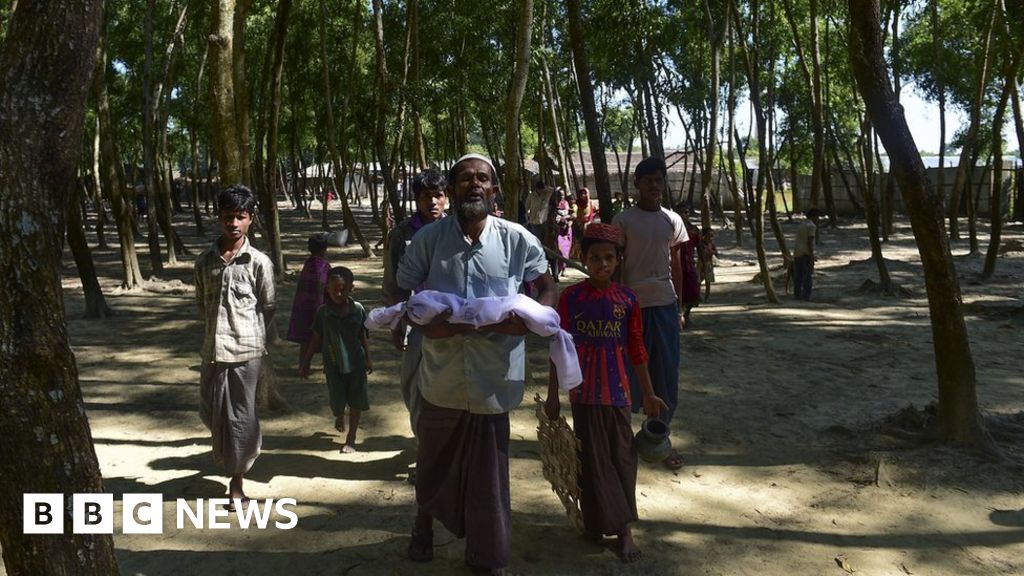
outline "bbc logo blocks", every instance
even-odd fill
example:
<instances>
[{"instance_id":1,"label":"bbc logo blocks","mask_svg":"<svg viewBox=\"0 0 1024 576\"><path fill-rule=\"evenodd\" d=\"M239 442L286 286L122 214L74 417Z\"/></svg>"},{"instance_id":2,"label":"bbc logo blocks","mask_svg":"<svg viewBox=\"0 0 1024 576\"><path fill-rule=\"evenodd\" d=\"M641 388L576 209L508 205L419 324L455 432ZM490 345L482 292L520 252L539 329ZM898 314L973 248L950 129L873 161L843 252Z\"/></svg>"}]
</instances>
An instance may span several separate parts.
<instances>
[{"instance_id":1,"label":"bbc logo blocks","mask_svg":"<svg viewBox=\"0 0 1024 576\"><path fill-rule=\"evenodd\" d=\"M113 534L115 529L115 507L113 494L101 493L73 494L70 500L70 510L63 493L28 493L23 495L23 534L65 534L65 516L71 517L71 532L75 534ZM164 530L164 502L162 494L122 494L122 504L120 529L122 534L161 534ZM262 503L254 500L243 506L236 500L234 514L239 529L255 528L262 530L272 526L277 529L291 529L297 526L298 517L292 508L298 505L293 498L266 499ZM226 508L232 501L226 498L198 499L192 501L180 498L175 500L177 529L182 530L188 526L199 529L229 529L234 527L230 521L231 511Z\"/></svg>"},{"instance_id":2,"label":"bbc logo blocks","mask_svg":"<svg viewBox=\"0 0 1024 576\"><path fill-rule=\"evenodd\" d=\"M71 502L72 534L112 534L114 530L114 495L109 493L72 494ZM23 494L23 534L63 534L65 530L65 499L63 493ZM158 534L163 532L163 499L161 494L123 494L122 532L126 534Z\"/></svg>"}]
</instances>

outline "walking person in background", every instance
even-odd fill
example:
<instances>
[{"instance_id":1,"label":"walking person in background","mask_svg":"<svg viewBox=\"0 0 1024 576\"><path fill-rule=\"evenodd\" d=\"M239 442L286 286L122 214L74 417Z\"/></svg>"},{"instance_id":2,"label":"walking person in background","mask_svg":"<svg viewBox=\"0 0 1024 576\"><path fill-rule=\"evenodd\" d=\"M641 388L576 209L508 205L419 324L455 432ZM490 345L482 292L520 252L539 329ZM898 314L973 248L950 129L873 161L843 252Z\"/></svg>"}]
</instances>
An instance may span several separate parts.
<instances>
[{"instance_id":1,"label":"walking person in background","mask_svg":"<svg viewBox=\"0 0 1024 576\"><path fill-rule=\"evenodd\" d=\"M817 228L818 212L814 207L805 211L805 220L798 226L794 248L794 265L793 278L795 299L807 301L811 300L811 293L813 286L813 279L814 267L816 259L814 247Z\"/></svg>"},{"instance_id":2,"label":"walking person in background","mask_svg":"<svg viewBox=\"0 0 1024 576\"><path fill-rule=\"evenodd\" d=\"M680 330L684 320L679 312L678 297L672 279L679 265L678 259L673 255L674 248L688 240L686 229L679 215L663 207L660 202L666 190L666 166L663 159L651 156L637 164L634 174L634 183L637 189L637 204L615 215L612 224L623 230L624 254L621 269L622 283L634 291L642 311L644 345L649 355L648 367L655 394L669 406L660 416L669 425L677 408L680 353ZM662 462L668 468L674 470L683 466L683 458L674 450ZM633 406L634 412L640 412L642 391L637 388L636 380L631 377Z\"/></svg>"},{"instance_id":3,"label":"walking person in background","mask_svg":"<svg viewBox=\"0 0 1024 576\"><path fill-rule=\"evenodd\" d=\"M328 248L327 237L322 234L315 234L308 239L307 246L310 254L304 264L299 277L290 318L286 340L300 344L299 358L304 355L311 337L311 329L316 312L325 301L328 273L331 267L325 256Z\"/></svg>"}]
</instances>

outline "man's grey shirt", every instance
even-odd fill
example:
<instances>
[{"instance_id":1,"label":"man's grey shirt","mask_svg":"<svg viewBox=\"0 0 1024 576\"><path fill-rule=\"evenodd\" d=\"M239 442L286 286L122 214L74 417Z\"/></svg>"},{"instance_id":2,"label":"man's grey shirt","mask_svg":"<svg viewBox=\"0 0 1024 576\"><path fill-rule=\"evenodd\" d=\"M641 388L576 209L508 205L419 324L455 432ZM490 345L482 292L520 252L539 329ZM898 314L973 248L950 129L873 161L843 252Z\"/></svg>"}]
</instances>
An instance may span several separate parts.
<instances>
[{"instance_id":1,"label":"man's grey shirt","mask_svg":"<svg viewBox=\"0 0 1024 576\"><path fill-rule=\"evenodd\" d=\"M465 236L456 216L452 216L425 226L416 234L401 260L397 274L398 285L404 290L423 289L445 292L468 298L512 296L520 292L525 282L533 281L547 271L547 263L541 243L521 225L488 215L478 243L474 244ZM518 406L523 397L525 368L525 337L496 334L467 334L441 339L423 338L422 359L419 369L419 384L422 395L429 402L438 406L464 410L478 414L500 414Z\"/></svg>"}]
</instances>

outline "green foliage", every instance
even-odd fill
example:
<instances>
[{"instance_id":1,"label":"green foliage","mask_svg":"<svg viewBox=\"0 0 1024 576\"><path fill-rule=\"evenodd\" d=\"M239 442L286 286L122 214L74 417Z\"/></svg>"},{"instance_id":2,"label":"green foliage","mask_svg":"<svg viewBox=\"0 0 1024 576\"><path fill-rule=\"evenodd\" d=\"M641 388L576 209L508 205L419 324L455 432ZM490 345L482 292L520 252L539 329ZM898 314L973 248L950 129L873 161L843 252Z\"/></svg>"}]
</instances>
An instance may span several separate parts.
<instances>
[{"instance_id":1,"label":"green foliage","mask_svg":"<svg viewBox=\"0 0 1024 576\"><path fill-rule=\"evenodd\" d=\"M703 3L678 0L581 0L587 49L606 145L624 150L642 129L635 120L644 105L640 87L651 87L662 124L681 115L698 143L705 136L712 107L718 108L720 133L726 124L726 102L733 66L741 116L748 87L742 61L730 62L730 44L726 34L728 0L708 0L709 22ZM458 132L464 130L469 148L503 154L506 99L512 74L516 4L494 0L418 2L418 69L406 68L406 44L410 23L410 1L382 1L384 49L388 77L383 92L387 142L403 131L402 157L408 162L414 111L420 119L429 163L442 164L452 159ZM326 0L326 20L321 15L320 0L293 1L286 40L278 150L281 156L291 156L294 147L306 162L325 160L326 110L330 105L338 124L337 139L347 159L372 159L378 95L373 13L370 0ZM937 77L945 83L953 105L969 106L990 3L940 0L940 66L935 65L931 40L930 1L902 2L901 65L904 82L913 81L928 97L935 98ZM169 146L179 166L190 163L190 138L195 134L203 158L211 145L209 63L203 64L207 47L209 2L197 0L157 0L154 16L154 79L162 79L173 28L187 1L190 13L166 94ZM795 53L793 34L780 1L759 0L757 68L764 98L770 89L775 104L775 154L788 159L791 148L803 168L809 166L812 140L810 88ZM533 156L542 136L549 147L553 137L541 75L541 63L546 64L560 104L565 144L575 147L582 122L563 1L535 0L532 63L520 119L524 155ZM124 0L107 1L108 85L119 148L126 162L141 162L143 38L141 3ZM852 150L863 108L854 86L847 54L847 4L839 0L819 0L818 31L828 118L839 144ZM264 92L278 1L252 0L246 26L246 79L253 118L250 138L255 145L256 116L267 104ZM1005 46L1017 46L1024 26L1021 3L1007 3L1009 22L997 28L992 70L1001 69ZM807 50L810 44L810 0L790 0L800 42ZM737 1L746 38L732 41L737 60L751 32L751 0ZM323 19L333 101L325 101L320 46L320 26ZM719 93L711 94L711 47L714 40L721 40ZM984 109L990 115L998 82L990 82ZM5 23L10 1L0 1L0 21ZM397 112L405 104L404 124L397 125Z\"/></svg>"}]
</instances>

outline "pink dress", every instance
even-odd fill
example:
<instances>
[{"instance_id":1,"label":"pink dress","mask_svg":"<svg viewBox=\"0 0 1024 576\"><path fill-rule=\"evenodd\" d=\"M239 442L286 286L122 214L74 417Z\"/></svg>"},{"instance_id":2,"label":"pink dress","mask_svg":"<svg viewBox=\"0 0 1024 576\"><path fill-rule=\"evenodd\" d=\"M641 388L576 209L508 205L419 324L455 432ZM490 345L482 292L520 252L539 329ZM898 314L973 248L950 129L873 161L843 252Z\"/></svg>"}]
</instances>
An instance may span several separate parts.
<instances>
[{"instance_id":1,"label":"pink dress","mask_svg":"<svg viewBox=\"0 0 1024 576\"><path fill-rule=\"evenodd\" d=\"M679 298L683 303L695 304L700 302L700 285L696 262L696 254L700 241L700 233L696 226L685 222L689 239L675 248L679 251L682 276L681 285L677 287Z\"/></svg>"},{"instance_id":2,"label":"pink dress","mask_svg":"<svg viewBox=\"0 0 1024 576\"><path fill-rule=\"evenodd\" d=\"M326 259L316 256L310 256L306 261L300 274L297 287L288 329L287 340L301 344L305 344L311 337L311 329L316 311L325 301L325 292L330 264Z\"/></svg>"},{"instance_id":3,"label":"pink dress","mask_svg":"<svg viewBox=\"0 0 1024 576\"><path fill-rule=\"evenodd\" d=\"M573 231L570 220L570 208L567 201L563 200L558 204L556 222L557 240L557 246L559 251L563 257L569 257L572 244L573 235ZM560 268L564 267L563 263Z\"/></svg>"}]
</instances>

